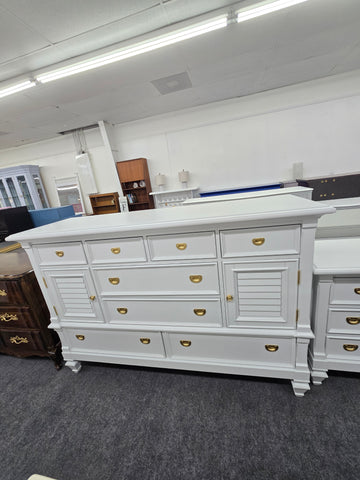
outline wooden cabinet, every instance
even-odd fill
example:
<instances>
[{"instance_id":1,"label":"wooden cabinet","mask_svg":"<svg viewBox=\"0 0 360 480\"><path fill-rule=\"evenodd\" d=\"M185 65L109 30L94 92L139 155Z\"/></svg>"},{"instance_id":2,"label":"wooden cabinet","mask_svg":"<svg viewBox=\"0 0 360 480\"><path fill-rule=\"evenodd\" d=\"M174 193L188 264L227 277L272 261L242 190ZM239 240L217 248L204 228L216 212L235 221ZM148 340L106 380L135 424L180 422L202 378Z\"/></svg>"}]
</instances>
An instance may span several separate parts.
<instances>
[{"instance_id":1,"label":"wooden cabinet","mask_svg":"<svg viewBox=\"0 0 360 480\"><path fill-rule=\"evenodd\" d=\"M154 201L150 194L151 190L151 186L147 162L145 158L136 159L119 162L116 165L123 192L127 199L129 207L129 211L141 210L154 208Z\"/></svg>"},{"instance_id":2,"label":"wooden cabinet","mask_svg":"<svg viewBox=\"0 0 360 480\"><path fill-rule=\"evenodd\" d=\"M311 374L313 383L319 385L327 377L327 370L334 370L360 372L360 262L359 258L360 242L360 237L350 237L348 238L331 238L317 239L315 243L314 266L314 300L312 322L315 338L311 345L310 354Z\"/></svg>"},{"instance_id":3,"label":"wooden cabinet","mask_svg":"<svg viewBox=\"0 0 360 480\"><path fill-rule=\"evenodd\" d=\"M118 215L115 223L102 216L82 217L61 222L55 239L51 226L42 228L40 233L27 231L13 235L8 239L19 241L28 251L38 278L46 278L48 304L52 315L51 326L59 333L67 366L78 373L82 361L89 361L289 379L297 396L302 396L309 389L310 373L307 362L309 342L313 337L310 327L310 309L313 249L317 217L335 210L331 207L290 195L286 202L279 196L192 206L188 208L146 210L134 215Z\"/></svg>"},{"instance_id":4,"label":"wooden cabinet","mask_svg":"<svg viewBox=\"0 0 360 480\"><path fill-rule=\"evenodd\" d=\"M36 278L26 254L22 248L11 252L0 254L0 353L12 355L19 357L34 356L48 356L53 360L57 369L61 367L62 359L61 346L57 332L47 329L50 322L50 315Z\"/></svg>"},{"instance_id":5,"label":"wooden cabinet","mask_svg":"<svg viewBox=\"0 0 360 480\"><path fill-rule=\"evenodd\" d=\"M111 192L113 193L95 194L89 195L89 197L93 211L94 215L120 212L119 200L119 196L118 192Z\"/></svg>"}]
</instances>

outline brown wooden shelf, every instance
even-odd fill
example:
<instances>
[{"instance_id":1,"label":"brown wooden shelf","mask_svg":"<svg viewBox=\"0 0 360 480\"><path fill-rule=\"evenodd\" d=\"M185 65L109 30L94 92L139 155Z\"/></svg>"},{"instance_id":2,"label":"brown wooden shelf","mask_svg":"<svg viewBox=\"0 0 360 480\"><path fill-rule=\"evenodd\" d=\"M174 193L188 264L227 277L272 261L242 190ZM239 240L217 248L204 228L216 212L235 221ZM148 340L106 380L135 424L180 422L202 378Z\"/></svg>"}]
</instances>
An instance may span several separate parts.
<instances>
[{"instance_id":1,"label":"brown wooden shelf","mask_svg":"<svg viewBox=\"0 0 360 480\"><path fill-rule=\"evenodd\" d=\"M151 186L147 162L146 158L137 158L139 159L128 160L116 163L116 165L122 189L127 199L130 211L133 210L137 210L154 208L154 199L149 195L151 191ZM138 183L138 187L133 187L134 183ZM143 181L146 186L139 186ZM133 196L133 203L129 202Z\"/></svg>"}]
</instances>

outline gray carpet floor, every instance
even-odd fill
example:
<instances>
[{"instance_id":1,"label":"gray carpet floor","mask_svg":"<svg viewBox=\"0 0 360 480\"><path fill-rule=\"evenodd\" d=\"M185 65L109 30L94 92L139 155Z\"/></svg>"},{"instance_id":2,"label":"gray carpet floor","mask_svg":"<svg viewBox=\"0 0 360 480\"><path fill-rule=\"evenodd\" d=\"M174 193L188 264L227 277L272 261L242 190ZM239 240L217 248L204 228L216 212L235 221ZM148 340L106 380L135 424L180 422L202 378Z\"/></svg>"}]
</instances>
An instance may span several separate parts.
<instances>
[{"instance_id":1,"label":"gray carpet floor","mask_svg":"<svg viewBox=\"0 0 360 480\"><path fill-rule=\"evenodd\" d=\"M33 472L63 480L274 480L336 480L358 480L360 476L360 374L334 373L320 386L315 386L302 398L295 398L289 381L207 374L85 363L81 372L76 375L66 368L56 372L50 360L38 358L19 359L0 354L0 480L26 480Z\"/></svg>"}]
</instances>

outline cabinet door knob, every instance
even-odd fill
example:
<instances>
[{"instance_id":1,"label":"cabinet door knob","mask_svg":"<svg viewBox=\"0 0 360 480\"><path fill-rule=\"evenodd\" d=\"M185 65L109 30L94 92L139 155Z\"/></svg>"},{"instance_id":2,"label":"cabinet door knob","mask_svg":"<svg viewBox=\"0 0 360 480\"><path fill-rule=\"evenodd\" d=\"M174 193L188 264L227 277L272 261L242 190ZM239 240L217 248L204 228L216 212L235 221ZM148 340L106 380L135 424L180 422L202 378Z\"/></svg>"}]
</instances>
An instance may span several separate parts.
<instances>
[{"instance_id":1,"label":"cabinet door knob","mask_svg":"<svg viewBox=\"0 0 360 480\"><path fill-rule=\"evenodd\" d=\"M348 324L352 325L356 325L360 323L360 317L347 317L346 320Z\"/></svg>"},{"instance_id":2,"label":"cabinet door knob","mask_svg":"<svg viewBox=\"0 0 360 480\"><path fill-rule=\"evenodd\" d=\"M96 297L95 295L92 295L88 298L92 301L94 301Z\"/></svg>"},{"instance_id":3,"label":"cabinet door knob","mask_svg":"<svg viewBox=\"0 0 360 480\"><path fill-rule=\"evenodd\" d=\"M190 277L189 277L191 282L195 283L199 283L201 282L203 278L202 275L190 275Z\"/></svg>"},{"instance_id":4,"label":"cabinet door knob","mask_svg":"<svg viewBox=\"0 0 360 480\"><path fill-rule=\"evenodd\" d=\"M27 337L22 337L16 336L14 337L10 337L10 342L14 344L18 345L22 343L29 343L29 339L28 341Z\"/></svg>"},{"instance_id":5,"label":"cabinet door knob","mask_svg":"<svg viewBox=\"0 0 360 480\"><path fill-rule=\"evenodd\" d=\"M121 308L117 308L118 313L121 314L127 314L128 310L128 309L124 307L119 307Z\"/></svg>"},{"instance_id":6,"label":"cabinet door knob","mask_svg":"<svg viewBox=\"0 0 360 480\"><path fill-rule=\"evenodd\" d=\"M354 289L355 294L356 294L360 295L360 287L358 287Z\"/></svg>"},{"instance_id":7,"label":"cabinet door knob","mask_svg":"<svg viewBox=\"0 0 360 480\"><path fill-rule=\"evenodd\" d=\"M150 338L146 338L142 337L141 339L140 337L140 342L146 345L149 344L150 344L151 341Z\"/></svg>"},{"instance_id":8,"label":"cabinet door knob","mask_svg":"<svg viewBox=\"0 0 360 480\"><path fill-rule=\"evenodd\" d=\"M118 247L113 247L115 248L111 248L111 252L114 254L119 254L120 252L120 248Z\"/></svg>"},{"instance_id":9,"label":"cabinet door knob","mask_svg":"<svg viewBox=\"0 0 360 480\"><path fill-rule=\"evenodd\" d=\"M265 238L260 238L260 237L258 238L254 238L253 237L252 242L255 246L259 246L263 244L264 244L265 240Z\"/></svg>"},{"instance_id":10,"label":"cabinet door knob","mask_svg":"<svg viewBox=\"0 0 360 480\"><path fill-rule=\"evenodd\" d=\"M85 340L85 336L83 335L82 335L78 334L80 335L75 335L78 340L81 341Z\"/></svg>"},{"instance_id":11,"label":"cabinet door knob","mask_svg":"<svg viewBox=\"0 0 360 480\"><path fill-rule=\"evenodd\" d=\"M206 309L202 308L196 308L198 309L194 309L194 311L195 315L200 316L204 316L206 313Z\"/></svg>"},{"instance_id":12,"label":"cabinet door knob","mask_svg":"<svg viewBox=\"0 0 360 480\"><path fill-rule=\"evenodd\" d=\"M185 243L177 243L176 246L177 249L180 250L185 250L187 248L187 244Z\"/></svg>"},{"instance_id":13,"label":"cabinet door knob","mask_svg":"<svg viewBox=\"0 0 360 480\"><path fill-rule=\"evenodd\" d=\"M349 352L353 352L357 350L358 349L358 345L354 344L344 344L343 346L344 350L348 351Z\"/></svg>"},{"instance_id":14,"label":"cabinet door knob","mask_svg":"<svg viewBox=\"0 0 360 480\"><path fill-rule=\"evenodd\" d=\"M227 295L226 298L227 301L229 302L233 301L233 296L231 295Z\"/></svg>"},{"instance_id":15,"label":"cabinet door knob","mask_svg":"<svg viewBox=\"0 0 360 480\"><path fill-rule=\"evenodd\" d=\"M0 296L7 296L7 292L5 290L1 290L0 288Z\"/></svg>"},{"instance_id":16,"label":"cabinet door knob","mask_svg":"<svg viewBox=\"0 0 360 480\"><path fill-rule=\"evenodd\" d=\"M15 314L10 314L5 312L4 314L0 315L0 321L8 322L12 321L16 321L18 320L18 316Z\"/></svg>"},{"instance_id":17,"label":"cabinet door knob","mask_svg":"<svg viewBox=\"0 0 360 480\"><path fill-rule=\"evenodd\" d=\"M62 251L57 251L55 252L58 257L63 257L64 256L64 252Z\"/></svg>"},{"instance_id":18,"label":"cabinet door knob","mask_svg":"<svg viewBox=\"0 0 360 480\"><path fill-rule=\"evenodd\" d=\"M120 280L119 278L115 277L111 277L108 279L111 284L114 285L118 285Z\"/></svg>"},{"instance_id":19,"label":"cabinet door knob","mask_svg":"<svg viewBox=\"0 0 360 480\"><path fill-rule=\"evenodd\" d=\"M270 352L276 352L278 350L279 346L278 345L274 345L268 344L266 346L265 344L265 349Z\"/></svg>"}]
</instances>

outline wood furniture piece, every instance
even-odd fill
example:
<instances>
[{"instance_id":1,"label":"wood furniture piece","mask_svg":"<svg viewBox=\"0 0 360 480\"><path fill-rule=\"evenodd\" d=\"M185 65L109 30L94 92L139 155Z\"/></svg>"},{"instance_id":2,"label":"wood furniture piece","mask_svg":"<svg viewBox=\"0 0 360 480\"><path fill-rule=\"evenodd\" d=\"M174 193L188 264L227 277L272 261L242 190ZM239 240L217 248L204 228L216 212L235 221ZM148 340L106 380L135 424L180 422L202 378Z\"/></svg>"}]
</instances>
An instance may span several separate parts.
<instances>
[{"instance_id":1,"label":"wood furniture piece","mask_svg":"<svg viewBox=\"0 0 360 480\"><path fill-rule=\"evenodd\" d=\"M0 207L14 207L27 206L29 210L48 208L49 206L44 187L41 179L39 166L33 165L22 165L20 166L5 168L0 170Z\"/></svg>"},{"instance_id":2,"label":"wood furniture piece","mask_svg":"<svg viewBox=\"0 0 360 480\"><path fill-rule=\"evenodd\" d=\"M118 162L116 164L117 169L123 193L127 198L129 207L129 211L134 211L154 208L154 203L153 198L149 195L152 189L149 174L147 161L144 157L136 159Z\"/></svg>"},{"instance_id":3,"label":"wood furniture piece","mask_svg":"<svg viewBox=\"0 0 360 480\"><path fill-rule=\"evenodd\" d=\"M89 195L89 197L94 215L104 214L111 213L116 213L120 212L119 200L119 196L118 192L113 192L111 193L97 194L93 194Z\"/></svg>"},{"instance_id":4,"label":"wood furniture piece","mask_svg":"<svg viewBox=\"0 0 360 480\"><path fill-rule=\"evenodd\" d=\"M195 205L190 208L161 209L119 214L115 220L103 215L77 218L9 236L8 240L19 241L28 253L51 312L51 326L59 333L67 366L75 372L80 370L81 360L291 379L295 395L302 396L309 387L310 374L307 362L308 343L313 336L310 327L310 309L314 237L318 216L335 211L332 207L288 194L285 203L280 196Z\"/></svg>"},{"instance_id":5,"label":"wood furniture piece","mask_svg":"<svg viewBox=\"0 0 360 480\"><path fill-rule=\"evenodd\" d=\"M61 367L62 359L60 342L57 333L48 329L50 318L49 312L28 258L24 250L20 248L8 253L0 253L0 352L19 357L35 356L50 357L54 362L57 369Z\"/></svg>"},{"instance_id":6,"label":"wood furniture piece","mask_svg":"<svg viewBox=\"0 0 360 480\"><path fill-rule=\"evenodd\" d=\"M151 192L150 195L154 197L155 201L155 208L164 208L182 205L182 203L190 199L194 199L199 195L197 194L198 188L196 187L192 188L187 188L176 190L169 190L163 191Z\"/></svg>"},{"instance_id":7,"label":"wood furniture piece","mask_svg":"<svg viewBox=\"0 0 360 480\"><path fill-rule=\"evenodd\" d=\"M339 238L317 239L315 243L314 266L314 298L312 318L312 324L315 335L315 339L311 342L310 355L311 374L313 383L318 385L326 378L328 370L336 370L360 372L360 237L351 237L347 238Z\"/></svg>"}]
</instances>

